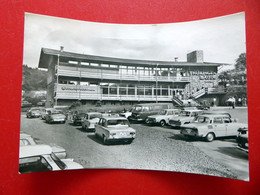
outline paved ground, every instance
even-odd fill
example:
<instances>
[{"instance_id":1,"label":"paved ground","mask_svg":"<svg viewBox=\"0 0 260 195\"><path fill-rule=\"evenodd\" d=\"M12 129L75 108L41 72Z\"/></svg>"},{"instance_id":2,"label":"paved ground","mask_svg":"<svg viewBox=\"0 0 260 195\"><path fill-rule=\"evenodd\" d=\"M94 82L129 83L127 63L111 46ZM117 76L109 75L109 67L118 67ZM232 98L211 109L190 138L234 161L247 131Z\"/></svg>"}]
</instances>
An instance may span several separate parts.
<instances>
[{"instance_id":1,"label":"paved ground","mask_svg":"<svg viewBox=\"0 0 260 195\"><path fill-rule=\"evenodd\" d=\"M101 140L94 137L94 132L83 132L80 126L74 126L70 124L47 124L43 121L39 119L29 119L25 118L25 114L21 114L21 131L28 133L37 139L37 142L46 144L55 143L65 148L69 158L73 158L86 168L116 168L139 169L149 169L188 172L213 175L241 179L245 180L248 176L248 155L245 153L235 148L236 144L234 139L221 139L210 143L199 140L191 141L187 141L179 134L179 130L173 129L169 127L149 126L142 124L131 124L137 133L136 138L131 144L116 144L107 146L102 144ZM221 108L229 113L241 122L247 122L247 117L245 117L247 110L243 108L229 109L231 108Z\"/></svg>"}]
</instances>

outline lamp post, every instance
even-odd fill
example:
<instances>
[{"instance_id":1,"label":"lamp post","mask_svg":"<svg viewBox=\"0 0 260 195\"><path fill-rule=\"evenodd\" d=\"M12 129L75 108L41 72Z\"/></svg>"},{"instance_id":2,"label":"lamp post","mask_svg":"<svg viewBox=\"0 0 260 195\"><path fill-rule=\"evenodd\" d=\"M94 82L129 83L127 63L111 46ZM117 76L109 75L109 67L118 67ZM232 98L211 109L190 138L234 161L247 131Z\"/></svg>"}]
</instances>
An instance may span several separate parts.
<instances>
[{"instance_id":1,"label":"lamp post","mask_svg":"<svg viewBox=\"0 0 260 195\"><path fill-rule=\"evenodd\" d=\"M55 102L55 106L57 106L57 102L58 98L57 96L58 86L58 82L59 72L58 74L59 70L59 54L56 56L58 57L57 60L57 66L56 71L57 69L56 78L56 89Z\"/></svg>"},{"instance_id":2,"label":"lamp post","mask_svg":"<svg viewBox=\"0 0 260 195\"><path fill-rule=\"evenodd\" d=\"M159 64L157 64L156 67L156 103L158 103L158 96L157 98L158 94L158 76L157 69Z\"/></svg>"}]
</instances>

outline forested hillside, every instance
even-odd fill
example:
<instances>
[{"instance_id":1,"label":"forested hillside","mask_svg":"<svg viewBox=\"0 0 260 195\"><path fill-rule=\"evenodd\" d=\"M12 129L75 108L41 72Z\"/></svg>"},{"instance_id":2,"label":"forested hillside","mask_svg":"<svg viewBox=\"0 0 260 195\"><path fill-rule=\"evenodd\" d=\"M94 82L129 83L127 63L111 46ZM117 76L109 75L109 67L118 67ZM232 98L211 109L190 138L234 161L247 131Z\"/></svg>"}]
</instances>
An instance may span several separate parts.
<instances>
[{"instance_id":1,"label":"forested hillside","mask_svg":"<svg viewBox=\"0 0 260 195\"><path fill-rule=\"evenodd\" d=\"M32 68L27 66L28 65L23 65L23 75L22 86L22 90L26 91L39 90L46 90L47 84L47 71L40 70L36 68Z\"/></svg>"}]
</instances>

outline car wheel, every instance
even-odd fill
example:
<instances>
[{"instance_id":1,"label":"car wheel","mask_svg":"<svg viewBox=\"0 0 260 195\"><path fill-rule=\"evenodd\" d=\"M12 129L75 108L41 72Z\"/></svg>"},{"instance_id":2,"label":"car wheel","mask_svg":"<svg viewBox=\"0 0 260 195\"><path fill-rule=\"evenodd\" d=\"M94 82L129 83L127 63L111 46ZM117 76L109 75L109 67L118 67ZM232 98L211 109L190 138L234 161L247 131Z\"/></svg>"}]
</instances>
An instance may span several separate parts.
<instances>
[{"instance_id":1,"label":"car wheel","mask_svg":"<svg viewBox=\"0 0 260 195\"><path fill-rule=\"evenodd\" d=\"M146 125L147 124L149 124L149 119L147 117L145 120Z\"/></svg>"},{"instance_id":2,"label":"car wheel","mask_svg":"<svg viewBox=\"0 0 260 195\"><path fill-rule=\"evenodd\" d=\"M107 139L105 135L103 135L103 144L106 145L107 145Z\"/></svg>"},{"instance_id":3,"label":"car wheel","mask_svg":"<svg viewBox=\"0 0 260 195\"><path fill-rule=\"evenodd\" d=\"M206 141L211 142L214 140L215 136L213 133L208 133L206 137L205 136L206 140Z\"/></svg>"},{"instance_id":4,"label":"car wheel","mask_svg":"<svg viewBox=\"0 0 260 195\"><path fill-rule=\"evenodd\" d=\"M165 120L161 120L160 123L160 124L163 128L166 124Z\"/></svg>"}]
</instances>

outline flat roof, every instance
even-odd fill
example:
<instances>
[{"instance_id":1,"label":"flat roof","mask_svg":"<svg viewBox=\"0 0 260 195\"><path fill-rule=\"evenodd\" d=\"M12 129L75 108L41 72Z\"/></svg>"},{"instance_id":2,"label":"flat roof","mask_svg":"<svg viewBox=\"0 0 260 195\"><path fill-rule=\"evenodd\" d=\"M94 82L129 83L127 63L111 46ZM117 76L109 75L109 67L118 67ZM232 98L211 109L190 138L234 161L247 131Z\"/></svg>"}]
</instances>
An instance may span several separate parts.
<instances>
[{"instance_id":1,"label":"flat roof","mask_svg":"<svg viewBox=\"0 0 260 195\"><path fill-rule=\"evenodd\" d=\"M41 51L39 62L39 68L48 68L48 66L55 63L55 59L54 61L53 58L57 58L58 56L61 58L66 59L69 61L80 61L84 62L101 63L115 65L122 65L129 66L127 65L136 66L155 66L166 67L173 66L177 67L190 66L212 66L229 65L225 63L218 63L204 62L200 63L188 62L163 61L149 60L127 59L122 58L118 58L99 56L82 54L76 53L57 50L45 48L42 48Z\"/></svg>"}]
</instances>

